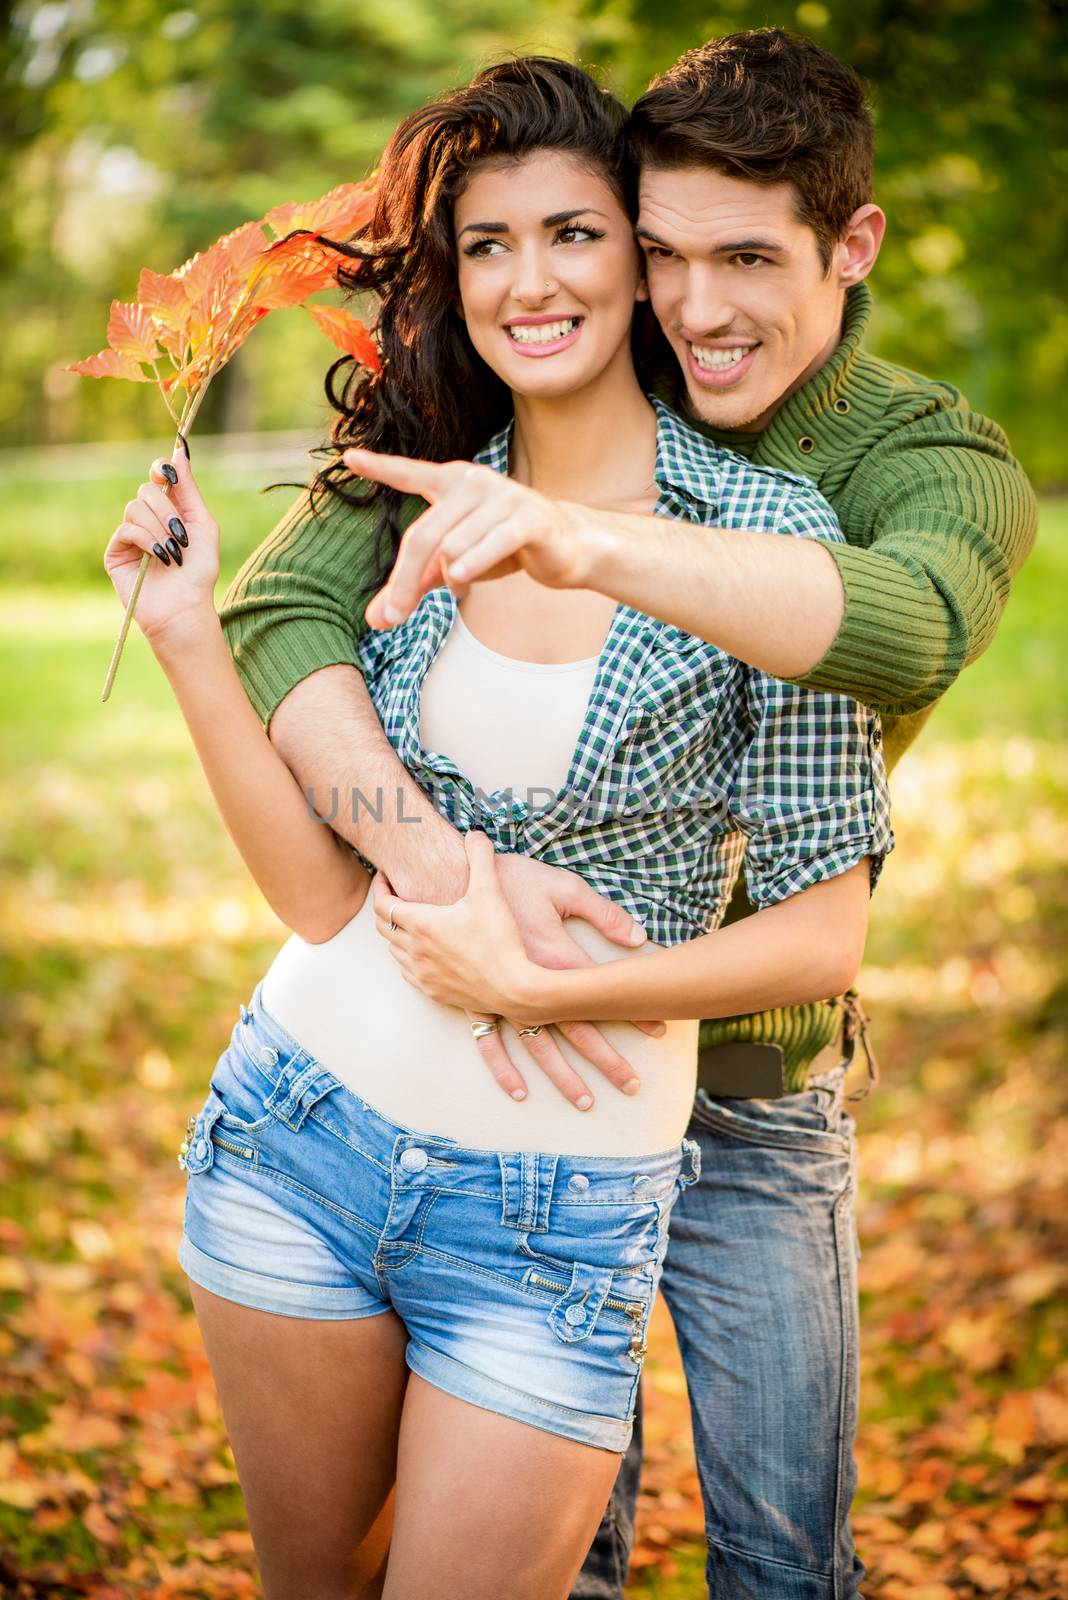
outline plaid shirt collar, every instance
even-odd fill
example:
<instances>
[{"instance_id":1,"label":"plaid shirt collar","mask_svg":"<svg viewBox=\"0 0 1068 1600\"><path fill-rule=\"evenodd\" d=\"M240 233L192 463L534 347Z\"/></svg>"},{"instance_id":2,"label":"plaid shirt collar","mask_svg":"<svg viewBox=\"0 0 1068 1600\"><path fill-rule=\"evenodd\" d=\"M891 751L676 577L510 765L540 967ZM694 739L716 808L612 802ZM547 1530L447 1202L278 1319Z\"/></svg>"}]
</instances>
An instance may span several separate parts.
<instances>
[{"instance_id":1,"label":"plaid shirt collar","mask_svg":"<svg viewBox=\"0 0 1068 1600\"><path fill-rule=\"evenodd\" d=\"M707 510L722 499L724 464L734 459L731 453L698 434L656 395L648 395L657 419L654 477L659 496L655 514L691 520L704 520ZM514 425L513 418L473 459L476 464L485 465L503 474L507 474L509 452Z\"/></svg>"}]
</instances>

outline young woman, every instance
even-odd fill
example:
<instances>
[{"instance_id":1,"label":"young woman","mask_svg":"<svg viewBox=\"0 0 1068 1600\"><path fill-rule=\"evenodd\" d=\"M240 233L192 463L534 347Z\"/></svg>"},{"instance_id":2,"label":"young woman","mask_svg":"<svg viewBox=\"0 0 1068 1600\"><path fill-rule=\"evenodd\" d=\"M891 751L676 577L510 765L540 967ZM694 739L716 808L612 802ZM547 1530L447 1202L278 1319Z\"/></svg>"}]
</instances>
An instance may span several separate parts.
<instances>
[{"instance_id":1,"label":"young woman","mask_svg":"<svg viewBox=\"0 0 1068 1600\"><path fill-rule=\"evenodd\" d=\"M141 555L172 525L174 569L150 568L136 613L177 695L224 820L269 901L294 931L241 1012L189 1134L186 1222L180 1249L236 1457L267 1598L368 1595L550 1600L567 1594L597 1528L625 1447L674 1197L696 1174L696 1148L684 1138L694 1091L697 1019L840 993L860 965L871 880L891 842L874 719L851 702L777 685L693 637L587 591L548 589L517 570L456 597L440 583L401 627L363 636L361 659L371 697L405 766L468 835L472 888L443 924L385 891L369 896L366 869L310 812L239 684L213 605L219 534L178 449L173 463L157 463L109 545L105 562L124 601ZM674 519L836 536L828 509L802 481L760 472L699 439L641 389L632 354L632 314L644 291L628 208L622 108L568 64L533 58L496 67L400 126L381 163L379 212L359 245L354 285L379 292L383 375L359 378L334 439L442 462L464 456L558 499L641 508ZM595 959L588 971L552 972L529 964L493 877L493 846L574 868L648 928L645 946L622 950L577 920L570 929ZM514 1099L485 1080L462 1009L474 987L539 1050L553 1020L596 1015L637 1067L580 1113L545 1077ZM379 524L379 569L389 568L410 504L333 466L320 476L346 517ZM750 891L764 909L739 928L717 931L746 844ZM367 600L376 582L356 541L345 552L345 580ZM397 1484L388 1567L376 1580L383 1508ZM668 1018L659 1036L620 1033L633 1015Z\"/></svg>"}]
</instances>

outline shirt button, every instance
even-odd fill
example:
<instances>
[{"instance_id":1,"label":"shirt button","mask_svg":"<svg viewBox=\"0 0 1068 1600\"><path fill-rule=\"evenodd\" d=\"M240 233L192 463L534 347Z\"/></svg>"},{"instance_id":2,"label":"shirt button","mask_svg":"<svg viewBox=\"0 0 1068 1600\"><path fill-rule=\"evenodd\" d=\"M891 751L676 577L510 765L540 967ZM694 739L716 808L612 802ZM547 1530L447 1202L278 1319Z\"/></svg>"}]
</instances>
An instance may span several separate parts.
<instances>
[{"instance_id":1,"label":"shirt button","mask_svg":"<svg viewBox=\"0 0 1068 1600\"><path fill-rule=\"evenodd\" d=\"M584 1307L577 1304L573 1304L567 1308L564 1314L566 1322L572 1326L579 1326L585 1322L587 1318L587 1313Z\"/></svg>"},{"instance_id":2,"label":"shirt button","mask_svg":"<svg viewBox=\"0 0 1068 1600\"><path fill-rule=\"evenodd\" d=\"M196 1142L194 1149L194 1153L197 1159L201 1160L205 1159L208 1154L208 1143L202 1138Z\"/></svg>"},{"instance_id":3,"label":"shirt button","mask_svg":"<svg viewBox=\"0 0 1068 1600\"><path fill-rule=\"evenodd\" d=\"M872 736L872 744L877 747L882 741L882 728L877 726L873 731Z\"/></svg>"},{"instance_id":4,"label":"shirt button","mask_svg":"<svg viewBox=\"0 0 1068 1600\"><path fill-rule=\"evenodd\" d=\"M278 1052L272 1047L263 1046L260 1051L259 1057L260 1061L263 1065L272 1066L276 1064L279 1058Z\"/></svg>"},{"instance_id":5,"label":"shirt button","mask_svg":"<svg viewBox=\"0 0 1068 1600\"><path fill-rule=\"evenodd\" d=\"M418 1147L412 1147L404 1150L400 1157L400 1165L404 1171L415 1173L422 1170L427 1166L429 1158L425 1149Z\"/></svg>"},{"instance_id":6,"label":"shirt button","mask_svg":"<svg viewBox=\"0 0 1068 1600\"><path fill-rule=\"evenodd\" d=\"M805 435L798 438L798 449L805 454L811 454L815 449L815 441L811 436Z\"/></svg>"},{"instance_id":7,"label":"shirt button","mask_svg":"<svg viewBox=\"0 0 1068 1600\"><path fill-rule=\"evenodd\" d=\"M574 1173L568 1181L568 1187L574 1191L583 1192L589 1189L590 1185L588 1177L580 1173Z\"/></svg>"},{"instance_id":8,"label":"shirt button","mask_svg":"<svg viewBox=\"0 0 1068 1600\"><path fill-rule=\"evenodd\" d=\"M850 401L844 397L840 397L834 401L833 408L838 415L845 415L849 413L851 409Z\"/></svg>"}]
</instances>

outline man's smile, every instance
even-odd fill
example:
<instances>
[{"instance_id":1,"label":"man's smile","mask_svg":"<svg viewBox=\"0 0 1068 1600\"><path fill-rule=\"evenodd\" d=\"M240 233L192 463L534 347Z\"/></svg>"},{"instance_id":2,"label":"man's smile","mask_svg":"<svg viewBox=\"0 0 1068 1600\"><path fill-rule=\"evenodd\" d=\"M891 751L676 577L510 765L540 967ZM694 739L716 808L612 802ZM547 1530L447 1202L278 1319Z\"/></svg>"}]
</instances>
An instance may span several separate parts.
<instances>
[{"instance_id":1,"label":"man's smile","mask_svg":"<svg viewBox=\"0 0 1068 1600\"><path fill-rule=\"evenodd\" d=\"M759 346L759 341L686 342L689 369L696 382L706 387L719 388L732 386L743 378L750 368Z\"/></svg>"}]
</instances>

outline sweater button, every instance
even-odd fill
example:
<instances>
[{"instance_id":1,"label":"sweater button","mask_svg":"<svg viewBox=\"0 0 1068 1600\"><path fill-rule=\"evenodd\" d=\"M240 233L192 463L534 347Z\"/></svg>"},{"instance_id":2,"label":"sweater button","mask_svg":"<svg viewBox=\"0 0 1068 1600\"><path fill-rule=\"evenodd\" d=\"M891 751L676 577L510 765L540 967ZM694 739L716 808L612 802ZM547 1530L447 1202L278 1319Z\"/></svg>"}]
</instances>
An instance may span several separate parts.
<instances>
[{"instance_id":1,"label":"sweater button","mask_svg":"<svg viewBox=\"0 0 1068 1600\"><path fill-rule=\"evenodd\" d=\"M845 415L849 413L851 409L850 401L842 396L834 401L833 406L834 411L840 415Z\"/></svg>"},{"instance_id":2,"label":"sweater button","mask_svg":"<svg viewBox=\"0 0 1068 1600\"><path fill-rule=\"evenodd\" d=\"M815 449L815 440L810 436L806 435L800 437L798 441L798 449L805 454L811 454Z\"/></svg>"}]
</instances>

